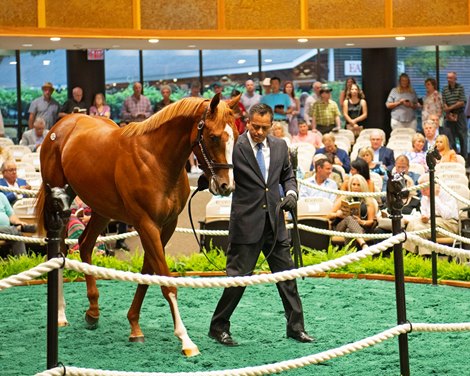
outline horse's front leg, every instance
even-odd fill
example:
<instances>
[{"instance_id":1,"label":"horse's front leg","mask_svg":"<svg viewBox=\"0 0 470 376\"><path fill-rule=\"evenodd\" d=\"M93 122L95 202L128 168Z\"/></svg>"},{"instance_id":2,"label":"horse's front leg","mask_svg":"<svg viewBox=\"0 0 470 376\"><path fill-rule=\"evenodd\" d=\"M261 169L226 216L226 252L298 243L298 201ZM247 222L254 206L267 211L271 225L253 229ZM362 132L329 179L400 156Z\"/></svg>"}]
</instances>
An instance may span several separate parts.
<instances>
[{"instance_id":1,"label":"horse's front leg","mask_svg":"<svg viewBox=\"0 0 470 376\"><path fill-rule=\"evenodd\" d=\"M91 265L92 263L92 254L98 235L102 233L109 221L109 219L103 217L92 211L91 217L88 223L79 239L80 256L82 261ZM90 275L85 275L87 290L87 295L89 302L89 307L86 312L85 319L91 329L96 328L99 318L99 306L98 302L99 296L99 292L96 285L96 280L94 276Z\"/></svg>"},{"instance_id":2,"label":"horse's front leg","mask_svg":"<svg viewBox=\"0 0 470 376\"><path fill-rule=\"evenodd\" d=\"M144 267L143 272L152 272L159 275L170 275L168 267L166 263L164 252L164 246L173 232L177 221L168 228L162 234L152 221L142 221L138 229L143 246L145 250ZM182 343L182 351L185 356L194 356L200 353L197 347L190 338L182 321L177 304L177 290L173 287L166 287L162 286L161 290L170 307L174 323L174 334ZM131 307L128 316L131 326L131 337L134 335L142 335L138 322L140 310L147 287L139 285Z\"/></svg>"}]
</instances>

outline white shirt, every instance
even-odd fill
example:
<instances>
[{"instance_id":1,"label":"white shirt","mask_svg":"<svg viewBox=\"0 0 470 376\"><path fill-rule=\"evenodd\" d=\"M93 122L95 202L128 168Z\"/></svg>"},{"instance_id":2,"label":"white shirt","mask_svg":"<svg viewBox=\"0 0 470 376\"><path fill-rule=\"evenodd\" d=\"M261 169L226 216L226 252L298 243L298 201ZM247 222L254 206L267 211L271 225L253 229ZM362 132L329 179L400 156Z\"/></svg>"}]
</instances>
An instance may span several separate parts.
<instances>
[{"instance_id":1,"label":"white shirt","mask_svg":"<svg viewBox=\"0 0 470 376\"><path fill-rule=\"evenodd\" d=\"M451 196L441 189L438 195L435 196L435 210L436 216L440 217L446 220L453 219L458 220L459 215L458 212L458 208L456 199ZM421 201L421 206L420 210L422 215L430 218L430 201L428 196L422 196Z\"/></svg>"}]
</instances>

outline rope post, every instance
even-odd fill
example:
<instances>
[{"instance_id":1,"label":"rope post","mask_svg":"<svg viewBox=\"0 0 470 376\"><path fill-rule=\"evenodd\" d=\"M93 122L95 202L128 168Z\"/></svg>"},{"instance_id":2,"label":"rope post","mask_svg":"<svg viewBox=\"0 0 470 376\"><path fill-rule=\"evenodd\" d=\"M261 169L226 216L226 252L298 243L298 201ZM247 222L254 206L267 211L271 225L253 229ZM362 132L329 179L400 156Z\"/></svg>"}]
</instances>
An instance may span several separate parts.
<instances>
[{"instance_id":1,"label":"rope post","mask_svg":"<svg viewBox=\"0 0 470 376\"><path fill-rule=\"evenodd\" d=\"M403 231L401 226L402 214L402 209L404 205L403 200L408 198L408 193L406 190L406 182L402 174L396 174L392 176L389 172L389 179L387 185L387 205L392 223L392 229L393 235L397 235ZM407 324L405 290L403 252L403 247L401 242L393 245L394 251L395 285L397 310L397 319L398 325ZM410 376L409 360L408 341L407 332L399 335L398 339L399 343L400 371L401 376Z\"/></svg>"},{"instance_id":2,"label":"rope post","mask_svg":"<svg viewBox=\"0 0 470 376\"><path fill-rule=\"evenodd\" d=\"M48 260L57 257L60 253L61 236L65 223L70 215L68 197L63 188L51 188L47 184L44 212L45 225L47 232L47 250ZM58 366L58 293L59 283L58 279L59 273L58 269L54 269L48 273L47 302L47 369L51 369Z\"/></svg>"},{"instance_id":3,"label":"rope post","mask_svg":"<svg viewBox=\"0 0 470 376\"><path fill-rule=\"evenodd\" d=\"M436 243L436 225L435 202L435 166L437 160L442 159L439 153L436 149L432 148L427 151L426 157L426 162L428 166L429 170L430 196L430 216L431 238L432 242ZM432 283L435 287L438 283L437 278L437 255L433 248L431 255L432 269Z\"/></svg>"}]
</instances>

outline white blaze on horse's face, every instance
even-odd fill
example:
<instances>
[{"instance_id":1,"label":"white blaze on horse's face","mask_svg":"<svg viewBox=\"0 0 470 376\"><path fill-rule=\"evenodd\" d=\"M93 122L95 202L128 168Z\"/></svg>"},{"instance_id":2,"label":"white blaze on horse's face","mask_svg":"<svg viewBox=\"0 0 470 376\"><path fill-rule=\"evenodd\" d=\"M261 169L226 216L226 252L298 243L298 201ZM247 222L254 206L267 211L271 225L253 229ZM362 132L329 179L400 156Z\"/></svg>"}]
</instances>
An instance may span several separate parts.
<instances>
[{"instance_id":1,"label":"white blaze on horse's face","mask_svg":"<svg viewBox=\"0 0 470 376\"><path fill-rule=\"evenodd\" d=\"M225 131L228 135L228 138L225 146L226 146L225 150L226 158L228 164L232 164L232 160L234 145L234 135L233 128L228 124L226 124ZM232 168L230 169L229 170L229 187L232 191L234 188L234 181L233 168Z\"/></svg>"}]
</instances>

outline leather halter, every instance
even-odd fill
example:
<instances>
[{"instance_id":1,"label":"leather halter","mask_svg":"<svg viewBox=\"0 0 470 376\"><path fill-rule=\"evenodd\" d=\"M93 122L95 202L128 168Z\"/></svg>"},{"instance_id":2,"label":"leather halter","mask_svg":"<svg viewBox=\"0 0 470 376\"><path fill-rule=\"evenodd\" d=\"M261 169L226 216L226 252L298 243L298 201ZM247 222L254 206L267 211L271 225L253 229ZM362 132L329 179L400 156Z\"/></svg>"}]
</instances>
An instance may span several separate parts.
<instances>
[{"instance_id":1,"label":"leather halter","mask_svg":"<svg viewBox=\"0 0 470 376\"><path fill-rule=\"evenodd\" d=\"M224 163L220 163L214 162L210 155L204 142L203 135L203 130L205 126L205 122L209 106L207 107L204 112L203 116L198 124L198 131L196 139L193 145L198 144L207 167L210 171L213 178L216 178L215 170L220 169L233 169L233 164Z\"/></svg>"}]
</instances>

